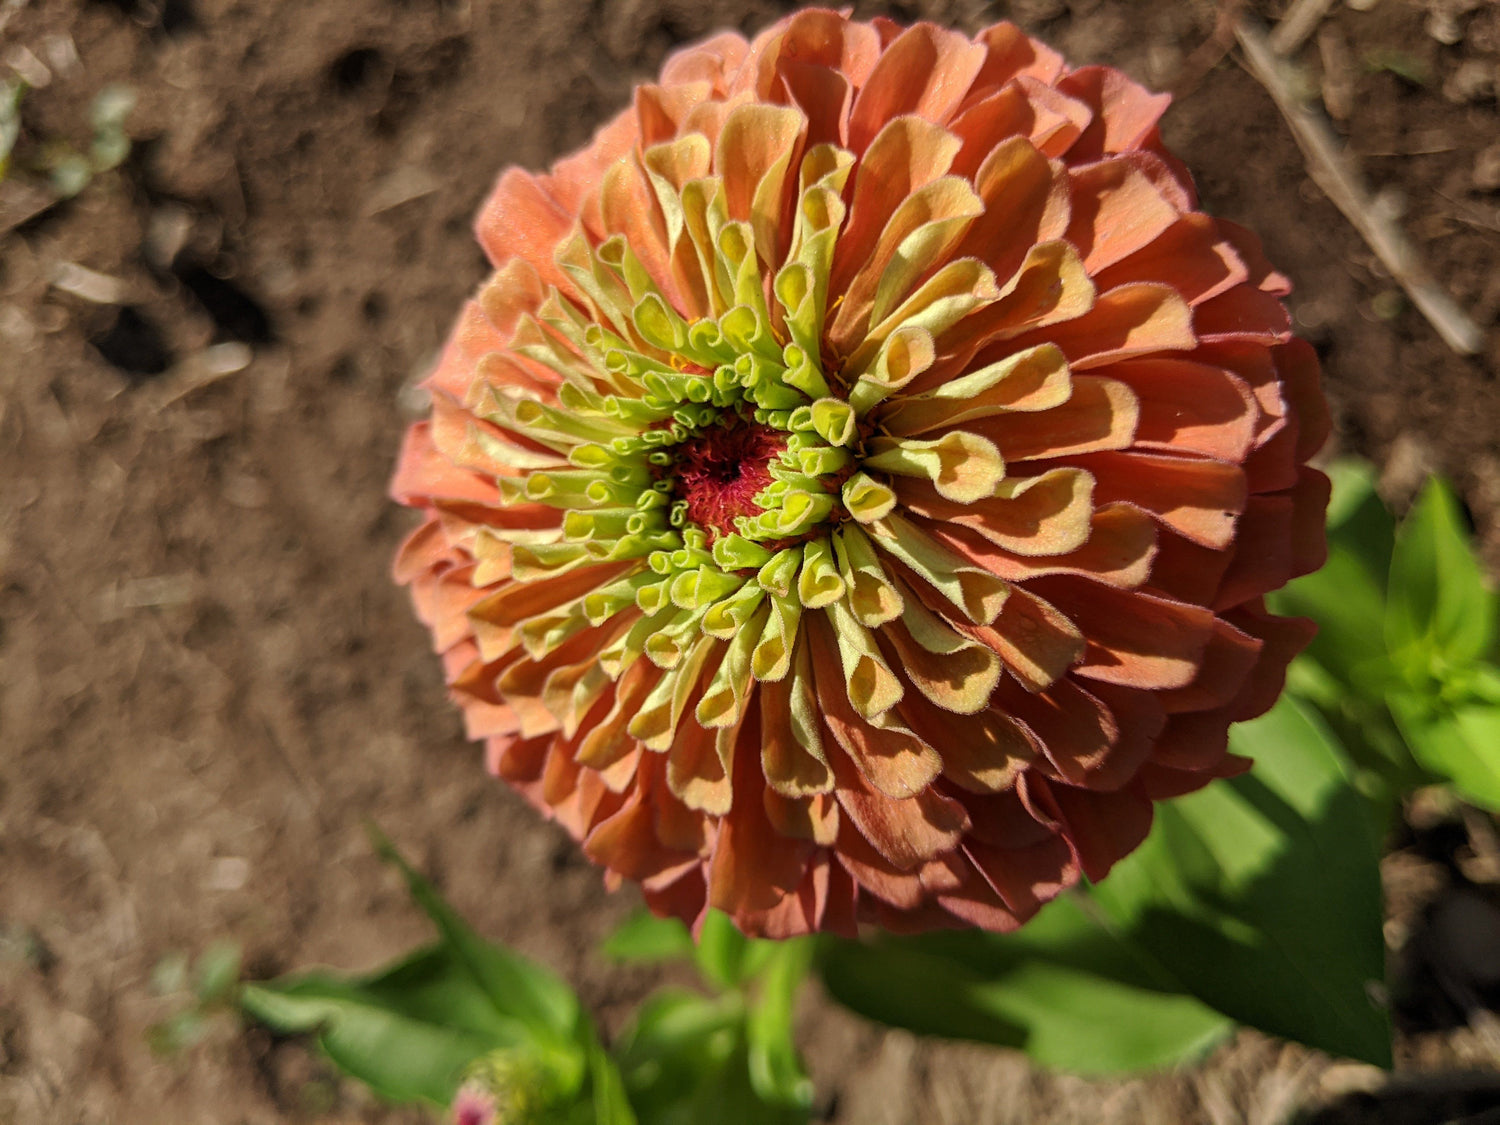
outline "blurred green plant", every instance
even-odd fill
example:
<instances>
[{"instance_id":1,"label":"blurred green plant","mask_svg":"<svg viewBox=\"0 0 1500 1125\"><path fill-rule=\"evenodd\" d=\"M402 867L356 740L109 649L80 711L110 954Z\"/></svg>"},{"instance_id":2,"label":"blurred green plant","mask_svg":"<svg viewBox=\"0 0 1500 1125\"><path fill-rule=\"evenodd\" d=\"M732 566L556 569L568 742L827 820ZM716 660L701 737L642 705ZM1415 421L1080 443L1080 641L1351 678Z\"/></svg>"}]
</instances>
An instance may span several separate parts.
<instances>
[{"instance_id":1,"label":"blurred green plant","mask_svg":"<svg viewBox=\"0 0 1500 1125\"><path fill-rule=\"evenodd\" d=\"M779 942L746 939L723 914L712 910L705 918L697 943L682 923L641 913L626 923L605 945L605 953L618 960L656 962L691 958L709 992L667 988L650 997L622 1034L616 1053L631 1100L644 1124L689 1125L710 1119L747 1123L791 1123L808 1121L814 1090L795 1048L792 1023L796 995L809 966L814 946L808 939Z\"/></svg>"},{"instance_id":2,"label":"blurred green plant","mask_svg":"<svg viewBox=\"0 0 1500 1125\"><path fill-rule=\"evenodd\" d=\"M702 1121L710 1106L731 1122L779 1124L806 1121L813 1092L792 1042L792 1005L812 951L806 943L748 942L722 914L709 914L696 946L685 927L646 916L630 920L605 949L619 960L693 959L709 991L663 990L649 998L609 1053L572 989L550 970L478 937L383 837L376 834L377 849L405 876L412 898L437 927L439 940L368 976L315 971L239 986L238 1001L245 1014L280 1034L312 1034L330 1061L389 1100L448 1107L461 1089L488 1108L495 1125L659 1125Z\"/></svg>"},{"instance_id":3,"label":"blurred green plant","mask_svg":"<svg viewBox=\"0 0 1500 1125\"><path fill-rule=\"evenodd\" d=\"M46 179L56 200L72 198L84 189L96 176L120 166L130 154L132 144L124 126L137 98L132 90L122 85L109 85L100 90L90 105L89 118L92 135L86 147L79 149L67 140L51 138L23 142L22 105L29 88L23 80L16 78L0 84L0 182L12 171L23 171Z\"/></svg>"},{"instance_id":4,"label":"blurred green plant","mask_svg":"<svg viewBox=\"0 0 1500 1125\"><path fill-rule=\"evenodd\" d=\"M181 952L168 953L154 966L150 979L151 991L158 996L178 999L180 1005L172 1014L150 1026L147 1035L152 1050L160 1056L171 1057L198 1044L205 1036L212 1020L235 1009L241 968L241 949L237 942L221 941L209 946L194 962Z\"/></svg>"},{"instance_id":5,"label":"blurred green plant","mask_svg":"<svg viewBox=\"0 0 1500 1125\"><path fill-rule=\"evenodd\" d=\"M28 87L22 79L15 78L0 83L0 181L4 180L10 168L12 154L20 136L20 108Z\"/></svg>"},{"instance_id":6,"label":"blurred green plant","mask_svg":"<svg viewBox=\"0 0 1500 1125\"><path fill-rule=\"evenodd\" d=\"M1500 636L1497 624L1498 596L1487 584L1456 500L1446 483L1432 478L1399 528L1375 491L1373 470L1368 464L1350 461L1333 466L1334 490L1328 517L1329 561L1321 571L1297 580L1270 600L1275 611L1309 615L1319 622L1319 635L1293 666L1288 689L1316 705L1363 772L1363 788L1385 802L1424 784L1451 784L1461 798L1491 810L1500 810Z\"/></svg>"}]
</instances>

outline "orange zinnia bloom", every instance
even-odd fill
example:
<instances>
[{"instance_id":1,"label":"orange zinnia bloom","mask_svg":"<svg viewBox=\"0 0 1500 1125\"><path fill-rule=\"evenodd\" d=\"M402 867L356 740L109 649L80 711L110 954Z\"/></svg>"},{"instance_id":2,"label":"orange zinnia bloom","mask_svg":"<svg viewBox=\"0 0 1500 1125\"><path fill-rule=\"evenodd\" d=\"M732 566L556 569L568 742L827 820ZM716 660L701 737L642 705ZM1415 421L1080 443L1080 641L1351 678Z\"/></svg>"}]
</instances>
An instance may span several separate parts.
<instances>
[{"instance_id":1,"label":"orange zinnia bloom","mask_svg":"<svg viewBox=\"0 0 1500 1125\"><path fill-rule=\"evenodd\" d=\"M1282 277L1245 230L1197 211L1192 183L1156 131L1167 102L1107 67L1075 69L1007 23L975 36L807 9L746 40L729 33L678 53L588 147L542 175L507 169L479 215L476 232L496 271L463 313L432 378L433 417L410 430L393 495L426 515L396 563L445 662L452 692L494 770L567 828L612 881L638 880L652 909L692 921L719 907L748 933L783 936L874 921L893 929L1016 926L1082 874L1096 880L1147 835L1154 803L1247 767L1225 750L1227 725L1267 709L1311 626L1267 614L1261 596L1321 564L1327 480L1305 465L1328 428L1313 349L1290 335Z\"/></svg>"}]
</instances>

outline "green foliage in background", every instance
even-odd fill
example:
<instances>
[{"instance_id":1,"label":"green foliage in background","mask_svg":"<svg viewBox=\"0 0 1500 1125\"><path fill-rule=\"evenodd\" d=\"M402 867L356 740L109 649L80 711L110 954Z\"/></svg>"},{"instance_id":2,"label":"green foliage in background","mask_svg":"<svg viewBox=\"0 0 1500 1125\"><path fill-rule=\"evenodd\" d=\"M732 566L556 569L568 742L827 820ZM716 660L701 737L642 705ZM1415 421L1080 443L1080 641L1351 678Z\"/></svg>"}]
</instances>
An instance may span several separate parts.
<instances>
[{"instance_id":1,"label":"green foliage in background","mask_svg":"<svg viewBox=\"0 0 1500 1125\"><path fill-rule=\"evenodd\" d=\"M374 974L357 976L321 970L241 986L238 997L243 1012L280 1034L312 1034L329 1060L391 1101L447 1106L465 1079L485 1085L503 1106L497 1125L667 1125L702 1121L711 1108L722 1120L750 1125L792 1125L807 1119L813 1092L792 1041L792 1007L811 953L808 944L748 941L720 913L709 914L697 945L684 926L643 915L627 924L605 948L615 959L643 961L693 959L709 990L666 989L648 998L612 1051L607 1051L573 990L550 970L478 937L382 836L377 849L405 876L411 895L438 930L438 940Z\"/></svg>"},{"instance_id":2,"label":"green foliage in background","mask_svg":"<svg viewBox=\"0 0 1500 1125\"><path fill-rule=\"evenodd\" d=\"M629 1097L643 1122L684 1125L707 1121L788 1125L808 1120L814 1092L794 1045L792 1021L796 997L813 953L810 941L771 942L744 938L723 913L708 914L696 943L681 921L658 919L643 913L630 920L605 946L606 953L620 960L655 961L691 958L711 992L682 989L663 990L647 1000L622 1035L616 1049Z\"/></svg>"},{"instance_id":3,"label":"green foliage in background","mask_svg":"<svg viewBox=\"0 0 1500 1125\"><path fill-rule=\"evenodd\" d=\"M27 89L26 84L18 78L0 82L0 181L4 180L9 170L13 151L20 137L20 108Z\"/></svg>"},{"instance_id":4,"label":"green foliage in background","mask_svg":"<svg viewBox=\"0 0 1500 1125\"><path fill-rule=\"evenodd\" d=\"M1298 580L1270 600L1275 611L1312 616L1320 625L1318 637L1294 665L1288 688L1317 705L1364 773L1364 787L1376 797L1391 798L1422 784L1447 783L1464 799L1491 810L1500 810L1500 636L1497 630L1497 595L1487 584L1451 490L1441 480L1431 479L1399 530L1375 491L1372 467L1357 461L1334 465L1335 488L1328 519L1330 558L1323 570Z\"/></svg>"},{"instance_id":5,"label":"green foliage in background","mask_svg":"<svg viewBox=\"0 0 1500 1125\"><path fill-rule=\"evenodd\" d=\"M16 78L0 83L0 182L15 170L45 178L54 198L50 203L77 195L97 176L122 164L131 152L131 142L124 126L137 98L130 88L111 84L101 89L90 104L89 119L92 135L88 144L81 149L62 139L29 137L23 142L22 105L29 88L23 80Z\"/></svg>"}]
</instances>

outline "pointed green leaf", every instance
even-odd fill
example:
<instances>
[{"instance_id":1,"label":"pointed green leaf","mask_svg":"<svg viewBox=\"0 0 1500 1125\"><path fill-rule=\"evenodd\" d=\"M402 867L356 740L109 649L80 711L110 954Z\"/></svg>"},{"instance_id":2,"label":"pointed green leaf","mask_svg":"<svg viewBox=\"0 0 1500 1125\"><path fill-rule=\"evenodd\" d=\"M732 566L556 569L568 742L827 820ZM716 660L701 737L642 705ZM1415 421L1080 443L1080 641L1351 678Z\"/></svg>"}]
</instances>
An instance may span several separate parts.
<instances>
[{"instance_id":1,"label":"pointed green leaf","mask_svg":"<svg viewBox=\"0 0 1500 1125\"><path fill-rule=\"evenodd\" d=\"M641 963L650 963L693 958L696 948L690 931L682 921L676 918L659 918L644 909L631 916L615 930L602 946L602 952L611 959Z\"/></svg>"},{"instance_id":2,"label":"pointed green leaf","mask_svg":"<svg viewBox=\"0 0 1500 1125\"><path fill-rule=\"evenodd\" d=\"M732 988L738 985L745 975L745 958L749 942L726 915L716 910L709 910L699 934L696 955L698 968L708 980L721 988Z\"/></svg>"},{"instance_id":3,"label":"pointed green leaf","mask_svg":"<svg viewBox=\"0 0 1500 1125\"><path fill-rule=\"evenodd\" d=\"M811 1110L814 1090L795 1045L793 1023L796 998L811 961L814 945L809 938L779 942L759 941L751 945L767 950L766 961L756 974L758 986L756 997L750 1008L747 1025L749 1079L754 1092L766 1103Z\"/></svg>"},{"instance_id":4,"label":"pointed green leaf","mask_svg":"<svg viewBox=\"0 0 1500 1125\"><path fill-rule=\"evenodd\" d=\"M1439 654L1449 666L1467 663L1487 652L1495 640L1497 598L1486 586L1482 568L1470 547L1469 534L1457 502L1447 484L1433 478L1397 534L1391 566L1385 632L1391 651L1413 648Z\"/></svg>"},{"instance_id":5,"label":"pointed green leaf","mask_svg":"<svg viewBox=\"0 0 1500 1125\"><path fill-rule=\"evenodd\" d=\"M452 955L465 966L500 1015L520 1021L536 1034L557 1044L572 1038L583 1015L577 997L563 979L543 967L478 937L420 874L403 859L384 835L372 827L371 835L378 853L402 872L413 898L437 927Z\"/></svg>"},{"instance_id":6,"label":"pointed green leaf","mask_svg":"<svg viewBox=\"0 0 1500 1125\"><path fill-rule=\"evenodd\" d=\"M1494 810L1500 810L1500 703L1475 698L1453 704L1412 694L1396 693L1387 701L1403 736L1420 764L1450 782L1465 799Z\"/></svg>"},{"instance_id":7,"label":"pointed green leaf","mask_svg":"<svg viewBox=\"0 0 1500 1125\"><path fill-rule=\"evenodd\" d=\"M282 1034L312 1033L334 1063L390 1100L449 1104L466 1066L489 1049L522 1043L525 1030L515 1024L500 1022L482 996L477 998L467 974L440 946L424 950L384 974L366 981L342 979L332 974L317 972L269 983L244 985L239 998L246 1013Z\"/></svg>"}]
</instances>

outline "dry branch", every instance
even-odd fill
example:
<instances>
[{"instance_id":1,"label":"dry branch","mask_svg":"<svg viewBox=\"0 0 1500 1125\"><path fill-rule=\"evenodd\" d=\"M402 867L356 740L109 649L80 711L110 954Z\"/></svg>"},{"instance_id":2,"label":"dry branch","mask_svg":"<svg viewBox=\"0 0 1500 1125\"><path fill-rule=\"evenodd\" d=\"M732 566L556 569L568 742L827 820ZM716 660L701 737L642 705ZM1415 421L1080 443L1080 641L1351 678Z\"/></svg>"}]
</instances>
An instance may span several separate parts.
<instances>
[{"instance_id":1,"label":"dry branch","mask_svg":"<svg viewBox=\"0 0 1500 1125\"><path fill-rule=\"evenodd\" d=\"M1270 93L1303 152L1311 178L1350 221L1451 349L1466 356L1481 351L1484 332L1430 276L1414 245L1373 197L1322 116L1295 96L1281 59L1276 55L1264 31L1248 18L1242 18L1235 28L1247 69Z\"/></svg>"}]
</instances>

